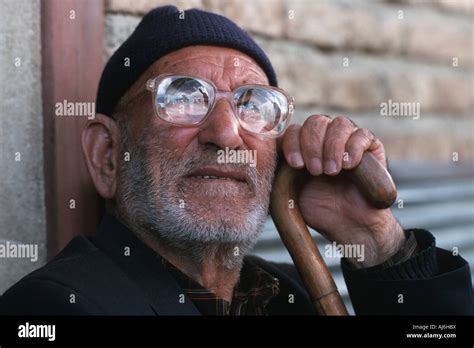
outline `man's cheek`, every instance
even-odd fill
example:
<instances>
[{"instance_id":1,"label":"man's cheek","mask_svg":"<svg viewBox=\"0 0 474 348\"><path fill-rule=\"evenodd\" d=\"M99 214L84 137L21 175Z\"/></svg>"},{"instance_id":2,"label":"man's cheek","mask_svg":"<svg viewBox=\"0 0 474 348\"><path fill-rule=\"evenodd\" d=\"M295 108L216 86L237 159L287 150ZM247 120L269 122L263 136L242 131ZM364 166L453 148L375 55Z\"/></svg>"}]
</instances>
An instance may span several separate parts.
<instances>
[{"instance_id":1,"label":"man's cheek","mask_svg":"<svg viewBox=\"0 0 474 348\"><path fill-rule=\"evenodd\" d=\"M256 149L256 156L257 168L259 172L264 172L270 170L275 166L276 162L276 148L277 147L269 145L271 146L263 147Z\"/></svg>"},{"instance_id":2,"label":"man's cheek","mask_svg":"<svg viewBox=\"0 0 474 348\"><path fill-rule=\"evenodd\" d=\"M160 130L159 134L161 141L160 141L163 146L173 150L177 155L181 155L190 145L196 137L198 132L198 129L194 127L179 127L171 125L168 125Z\"/></svg>"}]
</instances>

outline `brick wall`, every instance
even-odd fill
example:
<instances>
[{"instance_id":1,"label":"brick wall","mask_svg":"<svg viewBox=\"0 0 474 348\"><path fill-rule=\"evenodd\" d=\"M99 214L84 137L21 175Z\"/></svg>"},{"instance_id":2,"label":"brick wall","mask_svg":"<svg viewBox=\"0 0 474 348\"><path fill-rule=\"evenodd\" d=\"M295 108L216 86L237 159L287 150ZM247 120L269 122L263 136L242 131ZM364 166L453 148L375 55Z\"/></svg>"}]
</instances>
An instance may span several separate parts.
<instances>
[{"instance_id":1,"label":"brick wall","mask_svg":"<svg viewBox=\"0 0 474 348\"><path fill-rule=\"evenodd\" d=\"M294 122L300 122L313 113L350 116L359 126L370 128L385 143L389 157L393 159L428 160L451 163L454 151L458 153L460 162L472 162L474 158L473 123L474 95L473 23L474 4L469 0L422 1L418 0L379 1L347 0L253 0L249 1L187 0L170 1L154 0L108 0L106 4L106 27L105 58L109 56L135 28L141 16L155 6L173 4L181 9L198 7L225 15L250 32L268 54L277 71L280 86L290 92L297 101ZM420 118L381 116L381 104L390 100L397 102L420 102Z\"/></svg>"}]
</instances>

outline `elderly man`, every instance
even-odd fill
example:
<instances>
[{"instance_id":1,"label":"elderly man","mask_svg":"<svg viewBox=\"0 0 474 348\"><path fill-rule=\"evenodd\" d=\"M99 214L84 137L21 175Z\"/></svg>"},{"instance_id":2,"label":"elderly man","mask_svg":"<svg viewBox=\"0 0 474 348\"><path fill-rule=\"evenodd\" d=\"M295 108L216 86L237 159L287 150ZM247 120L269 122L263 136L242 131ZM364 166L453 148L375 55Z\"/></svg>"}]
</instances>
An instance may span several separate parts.
<instances>
[{"instance_id":1,"label":"elderly man","mask_svg":"<svg viewBox=\"0 0 474 348\"><path fill-rule=\"evenodd\" d=\"M50 263L24 278L5 293L0 306L1 313L19 314L148 315L243 315L314 314L314 309L294 267L286 264L276 264L246 255L255 243L267 216L278 152L292 167L309 171L312 177L302 188L298 203L307 224L339 244L364 245L364 257L343 258L342 266L356 314L469 314L472 307L469 265L460 257L435 247L433 235L423 230L403 230L389 209L373 209L354 185L339 174L358 165L364 152L369 151L386 167L384 145L367 129L359 128L347 118L312 115L301 125L287 127L294 100L278 87L274 70L263 51L247 34L226 18L199 10L178 11L175 7L167 6L153 10L145 16L135 31L110 59L103 72L98 93L96 118L88 123L83 132L82 143L85 160L96 189L106 201L107 212L94 238L77 237ZM255 154L253 164L218 160L219 151Z\"/></svg>"}]
</instances>

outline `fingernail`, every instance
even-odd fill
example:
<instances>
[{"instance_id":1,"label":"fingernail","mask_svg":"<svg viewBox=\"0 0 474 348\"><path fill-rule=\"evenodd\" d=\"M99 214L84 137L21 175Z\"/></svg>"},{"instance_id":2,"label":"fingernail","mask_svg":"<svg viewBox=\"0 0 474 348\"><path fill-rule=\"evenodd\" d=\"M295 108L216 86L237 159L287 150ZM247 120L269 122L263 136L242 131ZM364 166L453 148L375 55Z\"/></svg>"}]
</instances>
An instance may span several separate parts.
<instances>
[{"instance_id":1,"label":"fingernail","mask_svg":"<svg viewBox=\"0 0 474 348\"><path fill-rule=\"evenodd\" d=\"M337 166L335 161L333 160L329 160L325 162L325 166L324 170L325 174L332 174L336 172L337 170Z\"/></svg>"},{"instance_id":2,"label":"fingernail","mask_svg":"<svg viewBox=\"0 0 474 348\"><path fill-rule=\"evenodd\" d=\"M304 166L304 162L302 157L300 153L292 153L289 157L291 163L290 164L294 167L302 167Z\"/></svg>"},{"instance_id":3,"label":"fingernail","mask_svg":"<svg viewBox=\"0 0 474 348\"><path fill-rule=\"evenodd\" d=\"M322 172L322 167L321 160L318 158L312 158L310 162L309 170L312 175L320 175Z\"/></svg>"}]
</instances>

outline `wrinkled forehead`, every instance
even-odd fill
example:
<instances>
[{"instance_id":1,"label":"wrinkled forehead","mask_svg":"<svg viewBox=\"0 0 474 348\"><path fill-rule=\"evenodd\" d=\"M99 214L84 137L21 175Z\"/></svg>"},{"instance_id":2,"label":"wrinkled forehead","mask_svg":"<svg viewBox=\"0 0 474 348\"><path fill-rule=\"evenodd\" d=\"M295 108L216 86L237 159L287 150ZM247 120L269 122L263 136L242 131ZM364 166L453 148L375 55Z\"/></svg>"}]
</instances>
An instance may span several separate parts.
<instances>
[{"instance_id":1,"label":"wrinkled forehead","mask_svg":"<svg viewBox=\"0 0 474 348\"><path fill-rule=\"evenodd\" d=\"M179 73L188 74L210 79L216 84L233 82L240 83L244 82L249 83L268 84L268 80L265 74L258 64L250 57L239 51L231 49L208 46L198 46L194 47L188 47L172 53L157 61L156 72L167 73Z\"/></svg>"}]
</instances>

